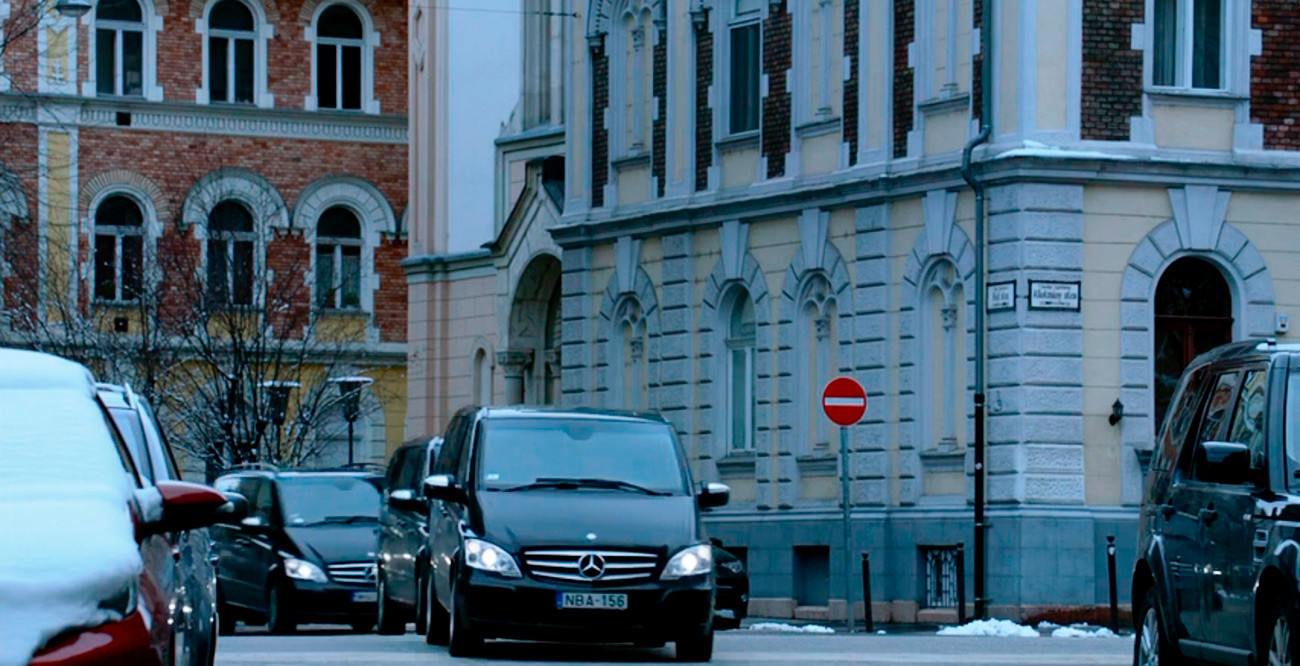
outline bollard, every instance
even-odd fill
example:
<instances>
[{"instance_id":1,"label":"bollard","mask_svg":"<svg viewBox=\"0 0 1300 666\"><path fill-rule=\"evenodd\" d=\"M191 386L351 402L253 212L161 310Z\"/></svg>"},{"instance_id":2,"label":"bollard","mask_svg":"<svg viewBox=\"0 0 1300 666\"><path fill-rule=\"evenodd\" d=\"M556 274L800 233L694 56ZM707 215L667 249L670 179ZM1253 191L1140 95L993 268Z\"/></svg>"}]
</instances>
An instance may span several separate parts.
<instances>
[{"instance_id":1,"label":"bollard","mask_svg":"<svg viewBox=\"0 0 1300 666\"><path fill-rule=\"evenodd\" d=\"M957 543L956 558L956 577L957 599L957 609L958 625L965 625L965 576L964 553L964 543Z\"/></svg>"},{"instance_id":2,"label":"bollard","mask_svg":"<svg viewBox=\"0 0 1300 666\"><path fill-rule=\"evenodd\" d=\"M1107 537L1107 548L1106 546L1109 584L1110 620L1111 630L1118 634L1119 630L1119 617L1117 593L1117 582L1115 537L1112 535Z\"/></svg>"},{"instance_id":3,"label":"bollard","mask_svg":"<svg viewBox=\"0 0 1300 666\"><path fill-rule=\"evenodd\" d=\"M869 634L874 632L872 613L869 552L861 552L861 562L864 606L864 619L865 631Z\"/></svg>"}]
</instances>

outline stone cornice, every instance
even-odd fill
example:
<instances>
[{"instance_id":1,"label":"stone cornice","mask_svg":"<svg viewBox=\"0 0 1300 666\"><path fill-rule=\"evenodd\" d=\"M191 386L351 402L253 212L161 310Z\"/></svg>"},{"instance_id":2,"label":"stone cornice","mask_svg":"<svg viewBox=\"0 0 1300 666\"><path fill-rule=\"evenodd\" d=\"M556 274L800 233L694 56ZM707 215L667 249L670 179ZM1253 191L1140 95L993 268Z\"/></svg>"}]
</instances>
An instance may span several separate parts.
<instances>
[{"instance_id":1,"label":"stone cornice","mask_svg":"<svg viewBox=\"0 0 1300 666\"><path fill-rule=\"evenodd\" d=\"M388 113L383 115L290 109L266 109L249 106L227 105L203 105L174 102L154 102L138 99L89 98L73 96L0 94L0 122L36 122L41 116L35 111L38 106L56 106L75 111L59 122L83 128L100 128L124 131L153 131L295 139L394 144L405 144L407 140L407 117ZM119 125L119 114L129 114L129 125Z\"/></svg>"},{"instance_id":2,"label":"stone cornice","mask_svg":"<svg viewBox=\"0 0 1300 666\"><path fill-rule=\"evenodd\" d=\"M423 282L444 280L453 277L468 277L463 273L484 271L495 276L495 253L488 250L476 250L470 252L441 255L420 255L408 257L400 262L407 276L408 284Z\"/></svg>"}]
</instances>

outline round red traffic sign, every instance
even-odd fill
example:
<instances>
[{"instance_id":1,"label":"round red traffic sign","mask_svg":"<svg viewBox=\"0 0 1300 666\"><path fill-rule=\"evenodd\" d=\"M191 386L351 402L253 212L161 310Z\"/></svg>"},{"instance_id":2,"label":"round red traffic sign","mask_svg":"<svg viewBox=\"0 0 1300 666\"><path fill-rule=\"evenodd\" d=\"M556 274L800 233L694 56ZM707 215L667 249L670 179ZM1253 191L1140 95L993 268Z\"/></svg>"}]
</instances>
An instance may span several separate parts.
<instances>
[{"instance_id":1,"label":"round red traffic sign","mask_svg":"<svg viewBox=\"0 0 1300 666\"><path fill-rule=\"evenodd\" d=\"M829 382L823 391L822 398L823 409L828 418L835 423L842 426L848 426L856 424L866 412L867 404L867 395L861 384L849 376L840 376Z\"/></svg>"}]
</instances>

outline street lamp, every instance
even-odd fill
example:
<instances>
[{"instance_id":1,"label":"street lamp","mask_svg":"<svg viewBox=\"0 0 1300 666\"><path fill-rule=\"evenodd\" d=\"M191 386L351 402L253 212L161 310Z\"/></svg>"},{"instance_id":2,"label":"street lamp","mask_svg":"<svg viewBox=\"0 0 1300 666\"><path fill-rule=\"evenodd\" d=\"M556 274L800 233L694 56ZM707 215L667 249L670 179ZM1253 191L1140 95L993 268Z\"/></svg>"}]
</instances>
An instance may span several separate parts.
<instances>
[{"instance_id":1,"label":"street lamp","mask_svg":"<svg viewBox=\"0 0 1300 666\"><path fill-rule=\"evenodd\" d=\"M348 465L354 465L353 443L354 439L354 424L360 414L360 392L362 388L373 383L373 378L361 376L334 377L327 381L336 384L339 388L344 418L348 424Z\"/></svg>"},{"instance_id":2,"label":"street lamp","mask_svg":"<svg viewBox=\"0 0 1300 666\"><path fill-rule=\"evenodd\" d=\"M55 11L62 16L73 18L78 18L89 12L93 6L92 0L55 0L54 7Z\"/></svg>"},{"instance_id":3,"label":"street lamp","mask_svg":"<svg viewBox=\"0 0 1300 666\"><path fill-rule=\"evenodd\" d=\"M290 391L299 388L300 384L296 381L274 380L266 380L259 385L268 391L268 398L265 411L265 418L276 426L276 454L280 453L282 444L281 440L282 432L282 427L285 422Z\"/></svg>"}]
</instances>

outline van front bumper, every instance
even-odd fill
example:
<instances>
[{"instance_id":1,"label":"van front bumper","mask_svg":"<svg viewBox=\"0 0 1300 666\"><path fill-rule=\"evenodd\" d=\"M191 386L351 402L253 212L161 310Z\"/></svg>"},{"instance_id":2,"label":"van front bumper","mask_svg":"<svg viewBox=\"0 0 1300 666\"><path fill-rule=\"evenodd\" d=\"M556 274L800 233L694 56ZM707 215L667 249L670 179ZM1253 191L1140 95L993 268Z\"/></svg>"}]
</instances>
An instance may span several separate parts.
<instances>
[{"instance_id":1,"label":"van front bumper","mask_svg":"<svg viewBox=\"0 0 1300 666\"><path fill-rule=\"evenodd\" d=\"M485 638L595 643L664 642L697 635L707 630L712 617L715 589L710 576L704 575L674 581L656 581L625 587L611 587L575 584L542 583L528 578L510 579L471 569L459 586L456 607L468 629ZM626 610L558 608L558 595L563 592L628 594Z\"/></svg>"}]
</instances>

